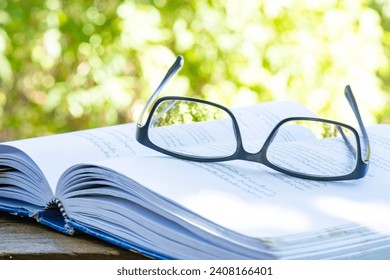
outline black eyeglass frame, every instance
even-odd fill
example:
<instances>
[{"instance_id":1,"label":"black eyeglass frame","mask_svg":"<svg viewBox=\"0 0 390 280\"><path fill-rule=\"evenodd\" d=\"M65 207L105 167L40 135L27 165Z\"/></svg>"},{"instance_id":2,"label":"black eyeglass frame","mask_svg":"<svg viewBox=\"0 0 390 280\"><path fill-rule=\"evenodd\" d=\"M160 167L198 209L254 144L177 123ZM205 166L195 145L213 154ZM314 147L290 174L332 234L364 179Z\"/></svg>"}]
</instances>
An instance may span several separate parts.
<instances>
[{"instance_id":1,"label":"black eyeglass frame","mask_svg":"<svg viewBox=\"0 0 390 280\"><path fill-rule=\"evenodd\" d=\"M359 134L354 127L340 122L326 119L310 117L292 117L281 120L272 130L264 143L262 148L257 153L251 153L245 150L237 120L233 113L227 108L219 104L197 98L169 96L160 98L154 102L154 101L165 83L178 71L175 67L181 67L183 61L179 61L179 57L169 71L163 81L148 102L143 111L138 122L136 130L136 139L140 144L167 155L180 159L201 162L220 162L234 160L243 160L255 162L262 164L270 168L290 176L305 179L321 181L334 181L351 180L363 178L367 174L369 166L370 150L368 135L363 123L354 97L350 86L345 86L345 95L354 113L359 125L365 145L366 151L366 156L363 161L361 143ZM283 124L290 121L313 121L331 124L337 127L344 127L351 131L356 139L357 151L356 165L354 169L351 173L340 176L315 176L304 173L297 172L282 168L269 161L267 157L267 151L279 129ZM154 144L150 139L148 133L149 128L152 121L153 114L160 104L168 100L175 101L187 101L200 103L216 107L226 112L231 117L236 143L236 149L234 153L228 156L222 157L201 157L191 156L173 152L162 148ZM148 116L146 122L142 123L143 119L143 115L153 102L154 103Z\"/></svg>"}]
</instances>

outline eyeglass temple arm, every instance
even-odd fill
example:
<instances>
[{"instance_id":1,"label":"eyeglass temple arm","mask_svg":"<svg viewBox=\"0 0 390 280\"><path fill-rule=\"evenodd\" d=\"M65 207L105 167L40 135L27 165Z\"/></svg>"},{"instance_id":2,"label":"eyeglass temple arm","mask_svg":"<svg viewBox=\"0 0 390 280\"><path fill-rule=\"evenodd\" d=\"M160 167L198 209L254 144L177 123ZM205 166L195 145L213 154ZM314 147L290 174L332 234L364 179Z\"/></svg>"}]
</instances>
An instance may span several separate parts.
<instances>
[{"instance_id":1,"label":"eyeglass temple arm","mask_svg":"<svg viewBox=\"0 0 390 280\"><path fill-rule=\"evenodd\" d=\"M357 158L357 155L355 147L352 145L347 136L344 132L342 127L338 125L336 127L337 129L341 135L345 143L349 149L355 159Z\"/></svg>"},{"instance_id":2,"label":"eyeglass temple arm","mask_svg":"<svg viewBox=\"0 0 390 280\"><path fill-rule=\"evenodd\" d=\"M153 93L152 95L147 102L138 120L138 126L143 126L144 115L145 113L154 102L157 98L159 94L166 84L182 67L184 62L184 58L180 55L179 55L162 80L159 85Z\"/></svg>"},{"instance_id":3,"label":"eyeglass temple arm","mask_svg":"<svg viewBox=\"0 0 390 280\"><path fill-rule=\"evenodd\" d=\"M345 95L354 113L359 125L365 144L366 152L366 156L365 161L368 162L370 157L370 148L368 135L365 127L362 120L354 95L353 95L351 87L348 84L345 88Z\"/></svg>"}]
</instances>

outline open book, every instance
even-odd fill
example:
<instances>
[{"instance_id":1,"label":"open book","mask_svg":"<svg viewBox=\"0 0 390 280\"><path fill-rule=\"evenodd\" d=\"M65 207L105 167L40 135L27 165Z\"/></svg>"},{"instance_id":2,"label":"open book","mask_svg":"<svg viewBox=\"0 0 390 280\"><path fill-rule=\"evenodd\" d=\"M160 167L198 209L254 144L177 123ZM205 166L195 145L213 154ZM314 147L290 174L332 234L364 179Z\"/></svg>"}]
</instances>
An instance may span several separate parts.
<instances>
[{"instance_id":1,"label":"open book","mask_svg":"<svg viewBox=\"0 0 390 280\"><path fill-rule=\"evenodd\" d=\"M135 124L126 124L4 143L0 147L0 210L24 216L35 217L38 222L65 233L71 234L81 231L116 245L157 259L347 259L351 258L378 259L390 258L390 189L388 181L390 177L390 125L375 125L367 128L371 143L372 152L369 172L364 179L339 182L320 182L294 178L277 172L253 162L233 161L220 163L204 163L184 161L161 154L138 144L135 139ZM243 130L247 127L251 139L243 135L244 146L249 150L261 149L261 144L278 121L290 116L313 116L314 114L298 103L277 101L232 110L237 117ZM211 122L203 128L213 130L220 128Z\"/></svg>"}]
</instances>

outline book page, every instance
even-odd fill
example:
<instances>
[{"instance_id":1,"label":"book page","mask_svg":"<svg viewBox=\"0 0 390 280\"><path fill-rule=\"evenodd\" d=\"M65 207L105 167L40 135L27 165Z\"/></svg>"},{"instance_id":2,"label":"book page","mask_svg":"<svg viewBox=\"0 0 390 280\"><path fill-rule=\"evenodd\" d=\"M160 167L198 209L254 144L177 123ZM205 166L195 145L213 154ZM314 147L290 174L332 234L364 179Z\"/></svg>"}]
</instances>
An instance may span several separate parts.
<instances>
[{"instance_id":1,"label":"book page","mask_svg":"<svg viewBox=\"0 0 390 280\"><path fill-rule=\"evenodd\" d=\"M212 222L239 233L258 238L267 238L299 233L303 233L352 224L356 224L380 234L390 234L390 190L388 183L390 172L390 126L374 126L369 131L372 149L371 165L367 176L363 179L339 182L322 182L298 179L276 172L256 163L239 161L219 163L199 163L180 160L171 157L154 155L125 158L104 162L100 165L114 170L125 175L171 202L171 213L177 207L199 215ZM188 215L182 219L187 219L192 215Z\"/></svg>"},{"instance_id":2,"label":"book page","mask_svg":"<svg viewBox=\"0 0 390 280\"><path fill-rule=\"evenodd\" d=\"M63 172L72 165L83 162L116 158L122 156L133 156L142 153L147 154L150 150L137 143L135 139L135 124L127 124L125 125L120 125L74 132L67 133L50 136L8 142L4 144L18 148L29 156L36 164L40 169L46 178L54 194L58 180Z\"/></svg>"},{"instance_id":3,"label":"book page","mask_svg":"<svg viewBox=\"0 0 390 280\"><path fill-rule=\"evenodd\" d=\"M261 109L260 111L257 105L245 107L245 109L239 108L235 108L231 109L237 119L240 130L244 148L246 151L254 153L259 151L263 145L264 142L271 132L277 123L284 119L291 117L319 117L314 113L299 103L287 101L277 101L277 102L267 102L261 103ZM308 135L303 135L301 136L305 137ZM255 146L252 145L256 142ZM277 103L277 106L274 105Z\"/></svg>"}]
</instances>

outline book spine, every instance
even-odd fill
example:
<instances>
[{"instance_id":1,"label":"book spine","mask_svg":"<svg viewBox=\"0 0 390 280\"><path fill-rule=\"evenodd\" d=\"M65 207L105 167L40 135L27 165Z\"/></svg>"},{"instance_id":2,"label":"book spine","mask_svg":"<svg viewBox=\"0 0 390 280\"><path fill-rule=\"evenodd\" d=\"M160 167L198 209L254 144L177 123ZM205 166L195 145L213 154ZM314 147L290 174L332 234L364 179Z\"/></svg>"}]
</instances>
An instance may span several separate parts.
<instances>
[{"instance_id":1,"label":"book spine","mask_svg":"<svg viewBox=\"0 0 390 280\"><path fill-rule=\"evenodd\" d=\"M75 229L68 224L70 220L66 212L62 202L58 198L54 198L48 202L44 210L37 212L35 219L42 224L52 228L66 234L72 235L76 234Z\"/></svg>"},{"instance_id":2,"label":"book spine","mask_svg":"<svg viewBox=\"0 0 390 280\"><path fill-rule=\"evenodd\" d=\"M63 217L65 221L65 222L69 220L69 218L63 205L60 199L56 197L49 202L46 208L48 209L54 206L56 206L60 212Z\"/></svg>"}]
</instances>

